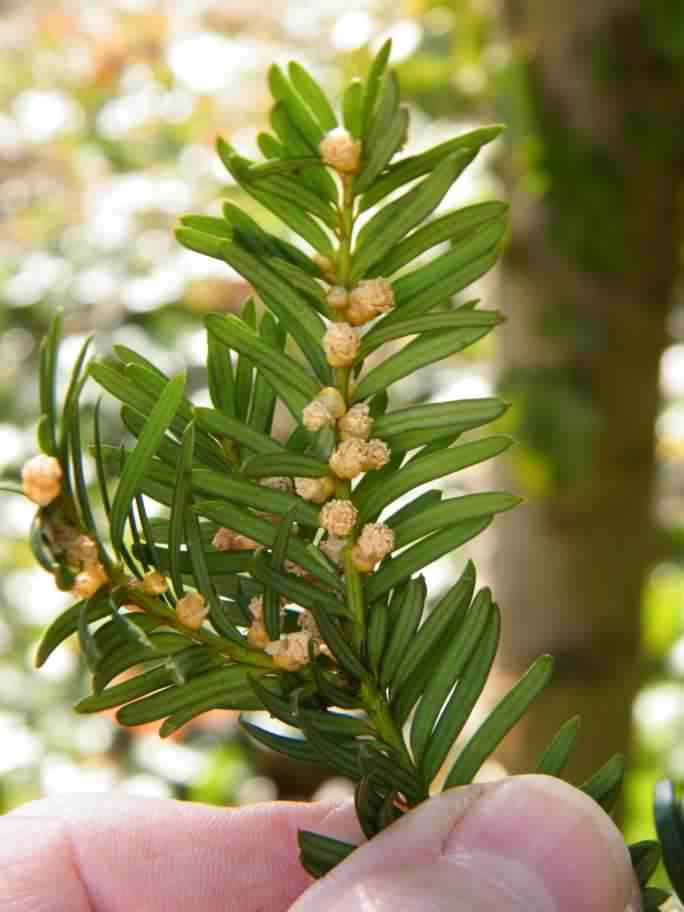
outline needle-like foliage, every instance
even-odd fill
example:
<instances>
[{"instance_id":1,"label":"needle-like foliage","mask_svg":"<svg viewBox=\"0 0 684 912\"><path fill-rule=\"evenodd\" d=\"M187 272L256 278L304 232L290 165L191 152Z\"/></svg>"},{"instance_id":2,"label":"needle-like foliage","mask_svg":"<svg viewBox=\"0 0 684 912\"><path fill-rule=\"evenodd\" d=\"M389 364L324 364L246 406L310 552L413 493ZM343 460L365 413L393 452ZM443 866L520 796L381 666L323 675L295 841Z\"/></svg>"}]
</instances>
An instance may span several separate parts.
<instances>
[{"instance_id":1,"label":"needle-like foliage","mask_svg":"<svg viewBox=\"0 0 684 912\"><path fill-rule=\"evenodd\" d=\"M270 72L272 132L258 137L265 162L249 161L220 139L217 154L236 183L289 229L295 244L269 232L230 202L221 218L186 215L176 231L180 244L232 266L255 290L239 316L212 314L206 319L211 408L197 407L186 397L184 375L169 378L141 355L119 345L110 359L87 361L87 344L77 362L62 410L54 399L60 319L42 344L39 443L47 461L26 470L24 487L41 502L30 537L37 560L79 599L50 626L38 649L39 666L66 637L77 632L93 675L93 692L75 707L81 714L116 708L119 723L134 726L160 719L162 738L209 709L265 710L295 730L288 737L244 721L249 736L295 760L322 762L356 783L356 807L363 832L371 838L435 790L468 784L550 679L552 659L541 656L452 758L452 753L493 665L500 632L500 611L488 588L478 588L473 563L432 608L421 571L478 535L518 499L499 491L456 496L418 489L501 454L512 442L501 435L467 435L502 415L506 405L494 397L391 408L389 392L397 382L467 348L496 328L502 317L473 301L454 307L452 299L494 265L506 233L507 206L492 201L444 212L442 205L458 178L501 127L479 128L415 156L399 157L409 125L385 46L377 55L365 84L355 80L343 96L341 120L316 81L297 64ZM93 454L108 534L100 534L82 464L79 394L88 377L121 403L121 419L135 446L103 442L96 408ZM348 856L355 847L311 833L299 835L303 865L317 877ZM610 812L616 802L623 771L622 759L613 758L582 787ZM539 761L538 771L560 777L577 735L577 720L565 724ZM658 844L639 845L632 852L644 886L653 869ZM61 475L61 489L44 496L49 471ZM150 500L162 507L148 517Z\"/></svg>"}]
</instances>

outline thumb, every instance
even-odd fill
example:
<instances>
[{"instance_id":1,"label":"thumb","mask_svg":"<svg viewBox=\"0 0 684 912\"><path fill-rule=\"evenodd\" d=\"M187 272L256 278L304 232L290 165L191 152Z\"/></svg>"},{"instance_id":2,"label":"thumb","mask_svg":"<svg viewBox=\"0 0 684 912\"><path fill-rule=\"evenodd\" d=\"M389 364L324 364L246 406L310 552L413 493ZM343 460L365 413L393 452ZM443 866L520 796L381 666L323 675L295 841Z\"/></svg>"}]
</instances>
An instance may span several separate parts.
<instances>
[{"instance_id":1,"label":"thumb","mask_svg":"<svg viewBox=\"0 0 684 912\"><path fill-rule=\"evenodd\" d=\"M612 821L591 798L562 781L545 776L529 775L451 790L425 802L354 853L328 875L308 889L291 908L291 912L388 912L405 912L418 909L455 912L469 912L474 909L494 909L507 912L641 912L639 893L624 841Z\"/></svg>"}]
</instances>

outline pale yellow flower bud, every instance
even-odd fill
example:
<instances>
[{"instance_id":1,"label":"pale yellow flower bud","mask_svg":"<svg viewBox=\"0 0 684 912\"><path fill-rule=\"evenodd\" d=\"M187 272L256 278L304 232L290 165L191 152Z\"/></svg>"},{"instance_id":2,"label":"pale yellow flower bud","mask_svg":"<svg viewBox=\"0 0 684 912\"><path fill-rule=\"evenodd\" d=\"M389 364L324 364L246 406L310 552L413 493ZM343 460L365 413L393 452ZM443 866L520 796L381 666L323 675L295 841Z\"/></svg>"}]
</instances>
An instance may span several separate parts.
<instances>
[{"instance_id":1,"label":"pale yellow flower bud","mask_svg":"<svg viewBox=\"0 0 684 912\"><path fill-rule=\"evenodd\" d=\"M324 163L342 174L352 174L358 170L361 159L361 143L354 140L350 133L341 128L336 128L325 135L321 141L319 147L320 154Z\"/></svg>"},{"instance_id":2,"label":"pale yellow flower bud","mask_svg":"<svg viewBox=\"0 0 684 912\"><path fill-rule=\"evenodd\" d=\"M321 640L321 635L317 623L312 613L309 610L305 609L300 612L297 618L297 624L302 630L309 634L310 637L315 640Z\"/></svg>"},{"instance_id":3,"label":"pale yellow flower bud","mask_svg":"<svg viewBox=\"0 0 684 912\"><path fill-rule=\"evenodd\" d=\"M176 615L178 619L183 625L192 629L198 630L202 625L209 613L209 609L204 598L200 593L194 592L190 592L179 599L176 605Z\"/></svg>"},{"instance_id":4,"label":"pale yellow flower bud","mask_svg":"<svg viewBox=\"0 0 684 912\"><path fill-rule=\"evenodd\" d=\"M345 540L332 535L330 535L319 544L319 549L335 564L340 565L342 557L342 552L346 544Z\"/></svg>"},{"instance_id":5,"label":"pale yellow flower bud","mask_svg":"<svg viewBox=\"0 0 684 912\"><path fill-rule=\"evenodd\" d=\"M252 616L256 620L263 620L263 596L253 596L248 603L248 609Z\"/></svg>"},{"instance_id":6,"label":"pale yellow flower bud","mask_svg":"<svg viewBox=\"0 0 684 912\"><path fill-rule=\"evenodd\" d=\"M157 571L152 571L146 572L141 583L141 587L144 592L151 595L160 595L167 591L168 586L164 577Z\"/></svg>"},{"instance_id":7,"label":"pale yellow flower bud","mask_svg":"<svg viewBox=\"0 0 684 912\"><path fill-rule=\"evenodd\" d=\"M247 640L250 646L257 649L264 649L270 641L264 623L260 620L255 620L248 629L247 634Z\"/></svg>"},{"instance_id":8,"label":"pale yellow flower bud","mask_svg":"<svg viewBox=\"0 0 684 912\"><path fill-rule=\"evenodd\" d=\"M294 561L287 559L284 566L285 571L294 575L301 578L308 576L308 572Z\"/></svg>"},{"instance_id":9,"label":"pale yellow flower bud","mask_svg":"<svg viewBox=\"0 0 684 912\"><path fill-rule=\"evenodd\" d=\"M71 591L73 595L81 599L86 599L92 597L108 580L107 574L102 564L98 562L90 563L82 572L80 572L76 577Z\"/></svg>"},{"instance_id":10,"label":"pale yellow flower bud","mask_svg":"<svg viewBox=\"0 0 684 912\"><path fill-rule=\"evenodd\" d=\"M257 542L247 537L228 528L222 527L216 533L212 541L212 545L219 551L233 551L252 550L258 547Z\"/></svg>"},{"instance_id":11,"label":"pale yellow flower bud","mask_svg":"<svg viewBox=\"0 0 684 912\"><path fill-rule=\"evenodd\" d=\"M364 304L363 302L350 300L350 305L345 315L349 324L355 327L364 325L374 319L379 314L368 304Z\"/></svg>"},{"instance_id":12,"label":"pale yellow flower bud","mask_svg":"<svg viewBox=\"0 0 684 912\"><path fill-rule=\"evenodd\" d=\"M234 535L233 531L221 526L215 534L212 540L212 544L215 549L223 552L231 550Z\"/></svg>"},{"instance_id":13,"label":"pale yellow flower bud","mask_svg":"<svg viewBox=\"0 0 684 912\"><path fill-rule=\"evenodd\" d=\"M346 402L339 390L334 387L326 387L321 390L317 397L317 401L321 402L332 416L336 419L340 418L346 413Z\"/></svg>"},{"instance_id":14,"label":"pale yellow flower bud","mask_svg":"<svg viewBox=\"0 0 684 912\"><path fill-rule=\"evenodd\" d=\"M308 430L312 432L320 431L321 429L334 423L335 418L322 402L317 399L311 402L303 409L302 416L303 425Z\"/></svg>"},{"instance_id":15,"label":"pale yellow flower bud","mask_svg":"<svg viewBox=\"0 0 684 912\"><path fill-rule=\"evenodd\" d=\"M298 495L304 499L313 503L322 504L334 493L335 487L335 481L328 476L321 478L294 478L295 488Z\"/></svg>"},{"instance_id":16,"label":"pale yellow flower bud","mask_svg":"<svg viewBox=\"0 0 684 912\"><path fill-rule=\"evenodd\" d=\"M69 544L67 550L67 559L72 566L83 564L90 564L96 562L98 558L98 551L96 542L87 535L79 535L76 539Z\"/></svg>"},{"instance_id":17,"label":"pale yellow flower bud","mask_svg":"<svg viewBox=\"0 0 684 912\"><path fill-rule=\"evenodd\" d=\"M342 538L346 537L352 532L358 516L358 511L351 501L335 499L329 502L323 506L320 512L320 526L332 535Z\"/></svg>"},{"instance_id":18,"label":"pale yellow flower bud","mask_svg":"<svg viewBox=\"0 0 684 912\"><path fill-rule=\"evenodd\" d=\"M356 544L352 547L351 554L352 562L356 568L358 570L362 573L371 573L377 561L374 559L365 555L359 548L360 547Z\"/></svg>"},{"instance_id":19,"label":"pale yellow flower bud","mask_svg":"<svg viewBox=\"0 0 684 912\"><path fill-rule=\"evenodd\" d=\"M43 454L39 454L28 461L23 467L21 473L24 493L35 503L41 506L46 506L59 496L62 488L61 484L63 473L60 464L56 458Z\"/></svg>"},{"instance_id":20,"label":"pale yellow flower bud","mask_svg":"<svg viewBox=\"0 0 684 912\"><path fill-rule=\"evenodd\" d=\"M367 440L370 434L374 420L370 416L370 411L369 406L365 403L360 403L353 406L343 417L339 419L337 425L340 436L343 441L352 438L357 438L361 440Z\"/></svg>"},{"instance_id":21,"label":"pale yellow flower bud","mask_svg":"<svg viewBox=\"0 0 684 912\"><path fill-rule=\"evenodd\" d=\"M268 654L273 656L275 666L288 671L295 671L309 662L308 644L312 638L310 632L304 631L284 635L280 640L269 643L263 650Z\"/></svg>"},{"instance_id":22,"label":"pale yellow flower bud","mask_svg":"<svg viewBox=\"0 0 684 912\"><path fill-rule=\"evenodd\" d=\"M349 323L355 326L361 325L390 310L394 305L394 295L391 283L382 278L362 280L349 294L349 306L347 317Z\"/></svg>"},{"instance_id":23,"label":"pale yellow flower bud","mask_svg":"<svg viewBox=\"0 0 684 912\"><path fill-rule=\"evenodd\" d=\"M291 478L279 476L281 477L272 477L262 478L259 483L260 485L271 489L277 491L285 493L291 493L293 489L293 484Z\"/></svg>"},{"instance_id":24,"label":"pale yellow flower bud","mask_svg":"<svg viewBox=\"0 0 684 912\"><path fill-rule=\"evenodd\" d=\"M312 257L313 262L318 266L325 280L330 283L334 283L336 279L336 264L332 259L319 253L315 253Z\"/></svg>"},{"instance_id":25,"label":"pale yellow flower bud","mask_svg":"<svg viewBox=\"0 0 684 912\"><path fill-rule=\"evenodd\" d=\"M328 305L335 311L344 311L348 306L348 291L344 287L338 286L334 286L328 290L326 297Z\"/></svg>"},{"instance_id":26,"label":"pale yellow flower bud","mask_svg":"<svg viewBox=\"0 0 684 912\"><path fill-rule=\"evenodd\" d=\"M393 530L388 526L382 523L368 523L364 527L352 551L352 557L356 565L361 569L360 564L364 563L372 566L391 553L394 547L395 539Z\"/></svg>"},{"instance_id":27,"label":"pale yellow flower bud","mask_svg":"<svg viewBox=\"0 0 684 912\"><path fill-rule=\"evenodd\" d=\"M340 443L334 451L330 458L329 463L331 469L339 478L351 480L363 472L365 463L365 442L355 438L351 438Z\"/></svg>"},{"instance_id":28,"label":"pale yellow flower bud","mask_svg":"<svg viewBox=\"0 0 684 912\"><path fill-rule=\"evenodd\" d=\"M358 353L360 344L359 338L353 327L346 323L330 323L322 341L328 363L334 367L347 367L352 365Z\"/></svg>"},{"instance_id":29,"label":"pale yellow flower bud","mask_svg":"<svg viewBox=\"0 0 684 912\"><path fill-rule=\"evenodd\" d=\"M385 466L390 461L391 453L390 449L386 443L379 439L374 439L367 442L365 447L364 462L364 469L367 470L379 469Z\"/></svg>"}]
</instances>

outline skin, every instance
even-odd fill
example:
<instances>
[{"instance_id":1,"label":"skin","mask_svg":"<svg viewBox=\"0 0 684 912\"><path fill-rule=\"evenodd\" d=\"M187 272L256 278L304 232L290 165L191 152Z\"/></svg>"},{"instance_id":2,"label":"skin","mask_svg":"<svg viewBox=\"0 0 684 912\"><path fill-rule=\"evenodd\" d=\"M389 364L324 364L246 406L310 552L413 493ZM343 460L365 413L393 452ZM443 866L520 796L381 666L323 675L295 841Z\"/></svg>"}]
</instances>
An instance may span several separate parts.
<instances>
[{"instance_id":1,"label":"skin","mask_svg":"<svg viewBox=\"0 0 684 912\"><path fill-rule=\"evenodd\" d=\"M0 819L0 908L7 912L169 912L176 910L263 912L314 912L378 912L420 909L464 912L477 908L496 908L498 912L638 912L638 894L622 837L608 817L588 798L568 785L546 777L526 776L455 790L428 801L358 851L316 884L302 871L297 859L296 831L305 828L357 843L362 841L350 802L266 803L237 810L120 795L76 795L37 801L19 808Z\"/></svg>"}]
</instances>

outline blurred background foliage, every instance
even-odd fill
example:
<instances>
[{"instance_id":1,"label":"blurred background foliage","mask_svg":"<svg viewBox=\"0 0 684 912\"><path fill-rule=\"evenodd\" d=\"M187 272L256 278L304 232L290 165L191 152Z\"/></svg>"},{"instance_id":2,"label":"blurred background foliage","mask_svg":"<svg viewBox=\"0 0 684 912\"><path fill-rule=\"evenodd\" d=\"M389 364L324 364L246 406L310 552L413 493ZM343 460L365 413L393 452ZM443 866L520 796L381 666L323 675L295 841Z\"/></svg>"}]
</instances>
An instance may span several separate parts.
<instances>
[{"instance_id":1,"label":"blurred background foliage","mask_svg":"<svg viewBox=\"0 0 684 912\"><path fill-rule=\"evenodd\" d=\"M221 133L242 153L257 156L255 137L267 120L266 68L296 56L335 94L349 77L365 70L370 53L388 34L394 38L394 63L413 111L409 151L417 151L472 125L494 120L508 123L507 139L461 178L448 206L508 191L513 201L513 236L503 273L486 279L480 293L490 307L521 295L520 271L534 272L535 236L523 219L534 207L545 206L543 233L556 255L545 276L548 305L535 326L546 347L561 343L573 357L506 356L519 314L510 310L509 343L496 339L404 385L403 395L414 399L487 396L498 383L513 406L503 423L521 442L506 469L510 484L537 505L580 496L593 517L612 503L592 499L592 472L605 415L588 362L602 348L605 326L567 301L568 290L554 279L567 272L601 278L649 263L653 252L645 245L636 264L625 241L632 203L615 160L545 97L544 72L533 52L540 35L522 22L524 3L505 8L492 0L405 0L399 4L374 0L262 0L256 5L237 0L63 0L0 4L0 283L0 472L12 478L34 449L37 344L57 305L64 305L67 330L63 374L86 333L95 329L101 354L115 342L139 349L168 372L187 364L197 402L207 398L201 315L210 310L233 310L246 295L245 285L229 268L177 247L171 232L177 216L189 211L220 214L220 197L241 198L212 149ZM45 573L33 566L25 540L33 509L22 498L0 493L0 810L41 794L115 788L224 803L310 795L323 783L323 771L290 769L244 743L230 714L212 714L162 743L154 726L124 731L107 718L77 718L70 707L87 686L75 645L59 650L38 673L31 666L37 637L66 602ZM616 694L627 709L636 688L625 823L629 840L651 836L650 791L661 773L684 779L684 320L680 282L681 241L677 236L663 301L646 301L662 325L652 386L658 415L644 415L657 458L654 487L645 486L646 508L657 524L655 547L648 528L633 530L641 554L636 582L641 603L624 622L641 628L641 654L625 654L639 679ZM657 0L643 25L659 66L678 76L684 53L684 26L667 0ZM681 119L655 130L637 105L629 129L682 159ZM620 79L620 34L591 45L592 78ZM609 574L612 590L621 593L620 566L602 565L599 548L591 572ZM515 617L524 617L527 594L503 581ZM544 708L554 728L574 711L571 702ZM615 744L590 739L593 766L600 765ZM527 529L524 510L507 521L524 548ZM516 578L515 565L505 554L489 576ZM438 588L453 574L453 566L439 564L428 582ZM639 345L629 351L624 376L640 375ZM614 709L597 696L590 713L599 720ZM564 600L545 591L545 610L550 618ZM115 409L105 402L110 436L118 434ZM624 671L603 641L602 662ZM589 598L576 612L601 613ZM560 626L550 651L564 652ZM582 676L581 664L569 662L567 674ZM544 629L544 621L533 615L528 627ZM508 540L494 540L499 555Z\"/></svg>"}]
</instances>

